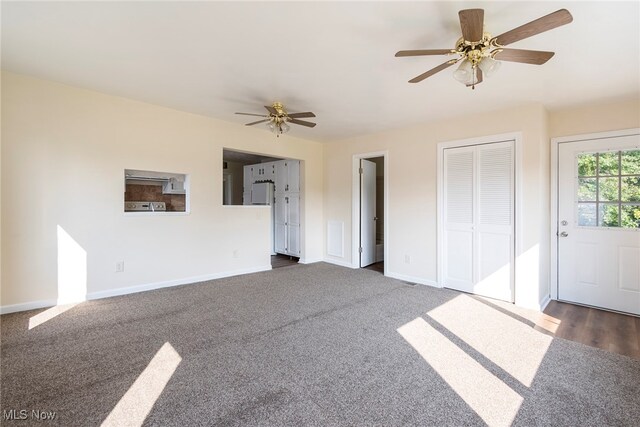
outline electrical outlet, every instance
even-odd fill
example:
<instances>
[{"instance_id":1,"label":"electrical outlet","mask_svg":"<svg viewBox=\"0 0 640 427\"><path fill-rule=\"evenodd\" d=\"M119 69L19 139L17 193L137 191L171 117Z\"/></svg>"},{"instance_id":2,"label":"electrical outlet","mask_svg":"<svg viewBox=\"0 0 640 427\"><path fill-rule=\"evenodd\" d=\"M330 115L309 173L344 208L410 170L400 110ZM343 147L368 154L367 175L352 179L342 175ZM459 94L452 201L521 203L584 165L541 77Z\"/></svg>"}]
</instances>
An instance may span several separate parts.
<instances>
[{"instance_id":1,"label":"electrical outlet","mask_svg":"<svg viewBox=\"0 0 640 427\"><path fill-rule=\"evenodd\" d=\"M411 256L407 254L405 256L405 263L410 264L411 262Z\"/></svg>"},{"instance_id":2,"label":"electrical outlet","mask_svg":"<svg viewBox=\"0 0 640 427\"><path fill-rule=\"evenodd\" d=\"M115 271L118 272L124 272L124 261L118 261L120 262L116 262L116 266Z\"/></svg>"},{"instance_id":3,"label":"electrical outlet","mask_svg":"<svg viewBox=\"0 0 640 427\"><path fill-rule=\"evenodd\" d=\"M236 248L233 252L233 258L239 258L239 250L237 249Z\"/></svg>"}]
</instances>

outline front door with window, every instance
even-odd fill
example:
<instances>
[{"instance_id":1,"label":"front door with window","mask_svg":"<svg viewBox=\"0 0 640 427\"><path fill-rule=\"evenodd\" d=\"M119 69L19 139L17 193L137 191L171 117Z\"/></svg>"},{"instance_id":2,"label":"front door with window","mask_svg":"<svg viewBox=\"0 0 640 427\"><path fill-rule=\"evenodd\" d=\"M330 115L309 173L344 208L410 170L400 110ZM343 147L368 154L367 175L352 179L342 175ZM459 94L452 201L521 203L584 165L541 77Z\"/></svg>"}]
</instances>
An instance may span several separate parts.
<instances>
[{"instance_id":1,"label":"front door with window","mask_svg":"<svg viewBox=\"0 0 640 427\"><path fill-rule=\"evenodd\" d=\"M558 299L640 315L640 135L561 143L558 152Z\"/></svg>"}]
</instances>

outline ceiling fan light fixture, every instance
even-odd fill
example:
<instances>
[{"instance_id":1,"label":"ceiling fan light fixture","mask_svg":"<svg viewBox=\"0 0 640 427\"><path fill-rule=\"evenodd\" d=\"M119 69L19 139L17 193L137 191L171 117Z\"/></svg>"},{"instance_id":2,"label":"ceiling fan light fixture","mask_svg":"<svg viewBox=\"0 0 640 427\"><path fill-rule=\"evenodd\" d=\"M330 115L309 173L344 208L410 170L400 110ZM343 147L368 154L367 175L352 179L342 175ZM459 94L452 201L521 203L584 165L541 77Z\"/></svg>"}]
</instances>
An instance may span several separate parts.
<instances>
[{"instance_id":1,"label":"ceiling fan light fixture","mask_svg":"<svg viewBox=\"0 0 640 427\"><path fill-rule=\"evenodd\" d=\"M283 122L280 125L280 133L287 133L290 129L290 127L287 123Z\"/></svg>"},{"instance_id":2,"label":"ceiling fan light fixture","mask_svg":"<svg viewBox=\"0 0 640 427\"><path fill-rule=\"evenodd\" d=\"M496 72L497 72L501 65L501 62L494 59L490 57L484 57L479 63L478 65L485 76L490 77Z\"/></svg>"},{"instance_id":3,"label":"ceiling fan light fixture","mask_svg":"<svg viewBox=\"0 0 640 427\"><path fill-rule=\"evenodd\" d=\"M453 77L461 83L466 84L473 78L474 71L471 62L466 59L464 59L458 68L453 74Z\"/></svg>"}]
</instances>

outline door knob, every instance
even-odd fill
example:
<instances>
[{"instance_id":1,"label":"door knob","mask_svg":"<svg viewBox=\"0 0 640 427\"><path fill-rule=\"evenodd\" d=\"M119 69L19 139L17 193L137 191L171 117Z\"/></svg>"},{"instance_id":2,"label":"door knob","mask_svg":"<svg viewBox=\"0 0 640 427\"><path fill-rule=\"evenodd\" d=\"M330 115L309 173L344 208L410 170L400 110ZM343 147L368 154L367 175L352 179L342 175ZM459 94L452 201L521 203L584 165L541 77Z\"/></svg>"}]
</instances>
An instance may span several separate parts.
<instances>
[{"instance_id":1,"label":"door knob","mask_svg":"<svg viewBox=\"0 0 640 427\"><path fill-rule=\"evenodd\" d=\"M562 237L568 237L568 233L564 231L562 232L561 232L559 236Z\"/></svg>"},{"instance_id":2,"label":"door knob","mask_svg":"<svg viewBox=\"0 0 640 427\"><path fill-rule=\"evenodd\" d=\"M378 220L378 217L375 217L373 218L375 222L376 221Z\"/></svg>"}]
</instances>

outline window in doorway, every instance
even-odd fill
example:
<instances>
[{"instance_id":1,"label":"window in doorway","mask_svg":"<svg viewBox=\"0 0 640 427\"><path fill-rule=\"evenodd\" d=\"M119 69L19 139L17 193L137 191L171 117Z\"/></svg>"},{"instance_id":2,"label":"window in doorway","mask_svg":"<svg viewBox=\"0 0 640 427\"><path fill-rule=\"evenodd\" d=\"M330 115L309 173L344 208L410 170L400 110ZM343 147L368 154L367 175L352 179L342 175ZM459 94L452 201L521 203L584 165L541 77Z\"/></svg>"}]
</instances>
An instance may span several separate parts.
<instances>
[{"instance_id":1,"label":"window in doorway","mask_svg":"<svg viewBox=\"0 0 640 427\"><path fill-rule=\"evenodd\" d=\"M589 227L615 227L631 229L640 229L640 150L624 150L578 154L576 160L577 172L577 205L578 225Z\"/></svg>"}]
</instances>

